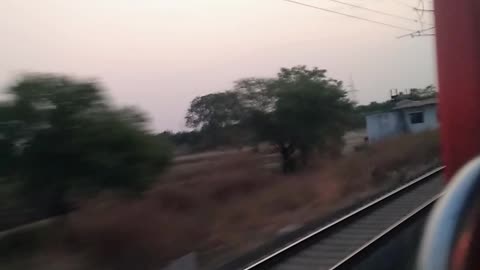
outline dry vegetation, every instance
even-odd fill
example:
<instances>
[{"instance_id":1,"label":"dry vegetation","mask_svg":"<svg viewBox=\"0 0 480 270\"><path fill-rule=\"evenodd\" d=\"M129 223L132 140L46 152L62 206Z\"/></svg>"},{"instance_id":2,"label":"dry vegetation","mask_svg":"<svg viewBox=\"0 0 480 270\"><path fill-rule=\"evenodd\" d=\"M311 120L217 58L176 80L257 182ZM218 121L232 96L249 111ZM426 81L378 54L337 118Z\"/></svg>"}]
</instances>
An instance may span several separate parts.
<instances>
[{"instance_id":1,"label":"dry vegetation","mask_svg":"<svg viewBox=\"0 0 480 270\"><path fill-rule=\"evenodd\" d=\"M328 213L368 195L410 177L414 174L438 164L438 137L436 133L426 133L419 135L408 135L374 145L339 159L330 161L316 160L309 169L298 174L286 176L266 170L257 154L244 152L224 157L216 157L178 165L160 178L158 184L141 198L120 198L106 194L81 206L80 210L70 215L62 229L57 231L58 240L43 247L41 253L31 257L36 269L55 269L82 269L86 268L117 269L150 269L192 251L198 251L201 264L205 267L216 265L277 235L278 231L288 225L299 224Z\"/></svg>"}]
</instances>

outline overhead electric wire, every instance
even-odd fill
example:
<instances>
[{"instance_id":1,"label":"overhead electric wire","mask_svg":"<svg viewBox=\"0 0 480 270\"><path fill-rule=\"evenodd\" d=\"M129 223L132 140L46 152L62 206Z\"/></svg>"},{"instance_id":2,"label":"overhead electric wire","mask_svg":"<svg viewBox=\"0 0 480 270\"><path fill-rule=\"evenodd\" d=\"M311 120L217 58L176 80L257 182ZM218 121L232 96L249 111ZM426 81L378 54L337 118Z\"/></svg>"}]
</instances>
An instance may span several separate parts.
<instances>
[{"instance_id":1,"label":"overhead electric wire","mask_svg":"<svg viewBox=\"0 0 480 270\"><path fill-rule=\"evenodd\" d=\"M398 0L391 0L396 3L397 3L397 4L411 9L416 7L410 5Z\"/></svg>"},{"instance_id":2,"label":"overhead electric wire","mask_svg":"<svg viewBox=\"0 0 480 270\"><path fill-rule=\"evenodd\" d=\"M429 12L433 12L436 10L430 9L424 9L412 8L417 11Z\"/></svg>"},{"instance_id":3,"label":"overhead electric wire","mask_svg":"<svg viewBox=\"0 0 480 270\"><path fill-rule=\"evenodd\" d=\"M410 21L417 22L418 22L418 20L411 18L406 17L399 15L386 12L378 10L365 7L349 3L341 1L335 0L326 0L336 3L346 5L352 7L369 11L375 13L379 14L396 18Z\"/></svg>"},{"instance_id":4,"label":"overhead electric wire","mask_svg":"<svg viewBox=\"0 0 480 270\"><path fill-rule=\"evenodd\" d=\"M420 15L421 13L420 18L420 22L422 25L422 30L423 28L423 19L425 11L425 4L423 0L420 0L422 9Z\"/></svg>"},{"instance_id":5,"label":"overhead electric wire","mask_svg":"<svg viewBox=\"0 0 480 270\"><path fill-rule=\"evenodd\" d=\"M315 9L335 14L340 15L347 17L364 21L376 24L381 25L392 28L406 31L415 32L414 30L407 28L377 21L366 18L356 16L340 12L333 10L320 7L292 0L283 0L283 1Z\"/></svg>"},{"instance_id":6,"label":"overhead electric wire","mask_svg":"<svg viewBox=\"0 0 480 270\"><path fill-rule=\"evenodd\" d=\"M423 2L420 0L418 0L416 8L414 8L414 10L417 16L418 20L420 24L420 29L422 30L424 29L422 20L423 14L423 12L420 12L419 9L419 7L420 9Z\"/></svg>"},{"instance_id":7,"label":"overhead electric wire","mask_svg":"<svg viewBox=\"0 0 480 270\"><path fill-rule=\"evenodd\" d=\"M431 27L426 29L414 31L408 34L402 35L397 37L397 38L401 38L411 36L413 37L418 36L426 36L435 35L433 34L421 34L430 30L436 29L435 28L435 27Z\"/></svg>"}]
</instances>

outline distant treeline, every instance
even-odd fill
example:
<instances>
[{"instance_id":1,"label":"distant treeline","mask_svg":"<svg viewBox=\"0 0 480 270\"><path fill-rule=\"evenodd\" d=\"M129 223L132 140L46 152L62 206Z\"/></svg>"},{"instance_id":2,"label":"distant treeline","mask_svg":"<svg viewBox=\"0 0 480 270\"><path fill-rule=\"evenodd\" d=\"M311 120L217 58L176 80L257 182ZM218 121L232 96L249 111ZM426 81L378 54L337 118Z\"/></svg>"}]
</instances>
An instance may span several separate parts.
<instances>
[{"instance_id":1,"label":"distant treeline","mask_svg":"<svg viewBox=\"0 0 480 270\"><path fill-rule=\"evenodd\" d=\"M193 131L153 133L148 127L148 117L134 107L115 107L107 97L105 91L96 81L79 79L55 74L28 74L20 77L5 89L7 98L0 102L0 184L9 183L19 195L14 198L27 201L51 214L63 213L74 207L76 199L92 196L105 189L131 193L142 191L168 166L174 152L185 153L223 147L239 147L261 143L269 143L282 157L283 172L290 173L307 164L313 153L339 154L343 144L342 135L349 129L361 127L364 122L363 115L369 112L387 110L394 106L393 101L358 106L349 99L341 81L326 77L326 70L301 66L282 68L274 78L247 78L236 81L232 89L197 97L191 103L185 118L186 124ZM436 95L433 86L425 89L413 89L402 98L420 99Z\"/></svg>"},{"instance_id":2,"label":"distant treeline","mask_svg":"<svg viewBox=\"0 0 480 270\"><path fill-rule=\"evenodd\" d=\"M271 85L279 78L247 78L235 82L233 89L227 91L209 94L195 98L192 102L186 118L186 125L194 129L188 131L172 132L168 130L158 135L174 143L179 154L195 152L222 147L239 147L247 145L255 146L259 140L254 128L249 121L252 113L251 106L263 106L273 110L276 101L270 95L275 92ZM348 121L344 121L344 130L365 128L365 115L372 113L389 111L401 100L421 100L436 97L436 89L432 84L424 88L412 88L388 100L381 102L372 102L366 105L360 105L350 102L353 106ZM300 95L302 90L296 84L291 91L295 91ZM290 72L302 70L307 71L306 67L294 67ZM339 90L345 94L341 83L338 83ZM323 91L320 86L317 91ZM303 106L307 104L297 104Z\"/></svg>"}]
</instances>

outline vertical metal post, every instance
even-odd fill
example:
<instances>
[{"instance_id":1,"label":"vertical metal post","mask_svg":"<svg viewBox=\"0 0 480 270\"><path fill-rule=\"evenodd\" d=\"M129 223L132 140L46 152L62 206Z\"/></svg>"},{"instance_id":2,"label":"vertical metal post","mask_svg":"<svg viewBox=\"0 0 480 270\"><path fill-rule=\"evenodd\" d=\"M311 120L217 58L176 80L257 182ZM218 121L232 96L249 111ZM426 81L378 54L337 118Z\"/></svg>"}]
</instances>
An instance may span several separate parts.
<instances>
[{"instance_id":1,"label":"vertical metal post","mask_svg":"<svg viewBox=\"0 0 480 270\"><path fill-rule=\"evenodd\" d=\"M447 180L463 165L480 153L480 0L435 0L436 33L440 104L440 117L443 157L446 167Z\"/></svg>"}]
</instances>

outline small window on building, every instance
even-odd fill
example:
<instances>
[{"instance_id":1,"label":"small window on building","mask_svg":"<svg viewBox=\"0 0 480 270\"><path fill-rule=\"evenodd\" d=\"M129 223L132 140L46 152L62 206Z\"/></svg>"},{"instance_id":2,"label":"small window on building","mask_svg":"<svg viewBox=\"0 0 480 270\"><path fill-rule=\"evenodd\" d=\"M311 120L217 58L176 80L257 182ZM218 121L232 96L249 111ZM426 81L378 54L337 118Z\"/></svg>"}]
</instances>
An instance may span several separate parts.
<instances>
[{"instance_id":1,"label":"small window on building","mask_svg":"<svg viewBox=\"0 0 480 270\"><path fill-rule=\"evenodd\" d=\"M410 120L411 124L417 124L424 123L424 116L423 112L417 112L413 113L410 113Z\"/></svg>"}]
</instances>

